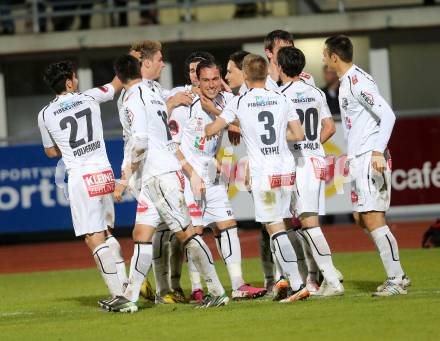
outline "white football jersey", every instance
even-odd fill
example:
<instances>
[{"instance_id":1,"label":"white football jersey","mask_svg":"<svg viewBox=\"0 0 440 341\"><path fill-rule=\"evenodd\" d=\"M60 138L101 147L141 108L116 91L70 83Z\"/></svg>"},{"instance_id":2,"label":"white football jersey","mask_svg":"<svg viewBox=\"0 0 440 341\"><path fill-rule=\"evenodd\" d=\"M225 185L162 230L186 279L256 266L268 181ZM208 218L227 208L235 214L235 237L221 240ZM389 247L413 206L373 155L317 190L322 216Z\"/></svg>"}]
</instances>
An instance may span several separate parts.
<instances>
[{"instance_id":1,"label":"white football jersey","mask_svg":"<svg viewBox=\"0 0 440 341\"><path fill-rule=\"evenodd\" d=\"M176 149L167 122L167 109L164 101L157 92L153 92L144 82L139 82L128 89L122 103L120 113L128 125L123 128L127 131L126 136L129 137L134 145L137 139L143 139L147 138L148 143L146 159L144 163L142 179L144 181L150 177L174 171L181 170L180 165L175 154Z\"/></svg>"},{"instance_id":2,"label":"white football jersey","mask_svg":"<svg viewBox=\"0 0 440 341\"><path fill-rule=\"evenodd\" d=\"M269 74L266 79L265 88L269 90L279 91L278 90L279 86L277 82L278 81L273 80L271 76ZM315 84L313 76L307 73L303 72L300 74L300 78L305 82L310 85L315 86ZM245 93L248 89L246 83L243 83L240 88L239 91L239 95L241 95Z\"/></svg>"},{"instance_id":3,"label":"white football jersey","mask_svg":"<svg viewBox=\"0 0 440 341\"><path fill-rule=\"evenodd\" d=\"M228 124L239 118L241 131L246 146L249 159L250 172L251 176L272 175L287 174L295 171L295 163L294 158L288 147L286 137L287 122L299 119L292 101L284 95L274 91L261 88L253 88L240 97L236 96L226 107L220 115Z\"/></svg>"},{"instance_id":4,"label":"white football jersey","mask_svg":"<svg viewBox=\"0 0 440 341\"><path fill-rule=\"evenodd\" d=\"M348 144L347 149L347 156L352 157L357 156L369 151L373 150L376 145L380 128L380 118L383 112L392 110L380 94L376 84L371 76L354 64L340 79L339 98L339 103L341 110L341 117L343 124L345 136Z\"/></svg>"},{"instance_id":5,"label":"white football jersey","mask_svg":"<svg viewBox=\"0 0 440 341\"><path fill-rule=\"evenodd\" d=\"M319 89L300 80L295 82L290 82L279 88L279 91L292 101L296 107L296 111L300 119L305 135L305 140L298 142L289 142L289 148L296 157L307 156L325 156L324 150L320 141L321 125L322 119L332 117L326 101L325 94Z\"/></svg>"},{"instance_id":6,"label":"white football jersey","mask_svg":"<svg viewBox=\"0 0 440 341\"><path fill-rule=\"evenodd\" d=\"M115 91L111 83L101 87L88 90L82 93L68 93L64 95L59 95L38 113L38 123L42 137L43 147L48 148L57 145L62 154L62 158L68 170L73 169L101 169L110 166L107 155L104 141L100 107L99 104L113 99Z\"/></svg>"},{"instance_id":7,"label":"white football jersey","mask_svg":"<svg viewBox=\"0 0 440 341\"><path fill-rule=\"evenodd\" d=\"M190 107L184 106L177 107L172 113L169 122L170 129L175 142L180 144L180 149L188 162L189 162L198 175L202 177L206 184L210 184L214 182L217 171L215 160L216 155L221 144L222 136L215 135L210 139L206 139L204 132L205 126L216 119L215 115L208 114L203 109L200 102L200 98L196 97ZM215 103L217 108L221 110L234 98L233 94L226 92L221 92L213 102Z\"/></svg>"}]
</instances>

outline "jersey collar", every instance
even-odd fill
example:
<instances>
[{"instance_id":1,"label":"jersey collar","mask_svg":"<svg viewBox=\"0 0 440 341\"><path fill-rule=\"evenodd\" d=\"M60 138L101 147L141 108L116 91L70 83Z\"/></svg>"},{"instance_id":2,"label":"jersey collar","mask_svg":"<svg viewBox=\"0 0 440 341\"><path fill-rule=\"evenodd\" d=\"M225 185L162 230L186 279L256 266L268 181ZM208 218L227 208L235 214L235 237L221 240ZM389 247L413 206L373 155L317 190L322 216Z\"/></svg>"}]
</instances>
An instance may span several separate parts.
<instances>
[{"instance_id":1,"label":"jersey collar","mask_svg":"<svg viewBox=\"0 0 440 341\"><path fill-rule=\"evenodd\" d=\"M349 76L355 71L356 67L356 66L354 63L346 72L341 78L340 76L340 81L341 83L343 79Z\"/></svg>"}]
</instances>

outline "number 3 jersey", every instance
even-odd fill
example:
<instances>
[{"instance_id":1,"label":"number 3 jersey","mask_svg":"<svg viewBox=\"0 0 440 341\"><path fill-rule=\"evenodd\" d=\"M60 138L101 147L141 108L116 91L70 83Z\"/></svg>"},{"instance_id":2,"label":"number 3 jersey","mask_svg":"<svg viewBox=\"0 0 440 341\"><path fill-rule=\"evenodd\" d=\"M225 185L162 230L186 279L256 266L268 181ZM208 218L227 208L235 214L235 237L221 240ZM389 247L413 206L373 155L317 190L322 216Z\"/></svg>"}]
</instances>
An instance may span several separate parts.
<instances>
[{"instance_id":1,"label":"number 3 jersey","mask_svg":"<svg viewBox=\"0 0 440 341\"><path fill-rule=\"evenodd\" d=\"M288 174L295 171L295 163L294 158L288 147L286 137L287 122L299 119L292 101L284 95L274 91L261 88L252 88L243 95L239 97L235 97L226 107L220 116L229 124L238 118L240 122L240 126L242 135L247 148L251 176L267 176Z\"/></svg>"},{"instance_id":2,"label":"number 3 jersey","mask_svg":"<svg viewBox=\"0 0 440 341\"><path fill-rule=\"evenodd\" d=\"M103 131L99 104L113 99L115 90L111 84L89 90L82 93L69 93L58 96L38 113L38 123L42 137L43 147L48 148L58 146L62 154L62 158L66 166L66 170L79 169L85 170L90 169L100 169L110 167L106 151L103 135Z\"/></svg>"},{"instance_id":3,"label":"number 3 jersey","mask_svg":"<svg viewBox=\"0 0 440 341\"><path fill-rule=\"evenodd\" d=\"M178 106L172 113L169 122L170 129L173 136L173 140L180 145L180 148L185 158L191 165L199 176L208 184L212 184L215 179L217 170L215 160L216 155L221 143L222 136L216 135L210 139L206 139L204 131L205 126L215 120L215 115L206 113L203 109L199 97L196 97L190 107L186 106ZM226 92L221 92L213 101L217 108L221 110L231 101L234 96Z\"/></svg>"},{"instance_id":4,"label":"number 3 jersey","mask_svg":"<svg viewBox=\"0 0 440 341\"><path fill-rule=\"evenodd\" d=\"M327 104L325 94L317 88L301 80L294 82L290 82L279 88L279 91L292 101L295 106L296 110L301 122L305 135L305 140L298 142L289 142L289 148L295 157L308 156L318 156L325 157L324 149L320 141L321 123L322 119L332 117Z\"/></svg>"},{"instance_id":5,"label":"number 3 jersey","mask_svg":"<svg viewBox=\"0 0 440 341\"><path fill-rule=\"evenodd\" d=\"M143 82L139 82L129 88L125 95L119 112L121 121L123 128L123 133L126 146L124 149L124 163L131 162L132 153L127 148L133 148L140 142L146 146L146 158L144 162L142 178L143 181L154 176L182 169L175 154L176 148L169 129L167 119L167 110L166 105L163 99L160 95L153 91Z\"/></svg>"}]
</instances>

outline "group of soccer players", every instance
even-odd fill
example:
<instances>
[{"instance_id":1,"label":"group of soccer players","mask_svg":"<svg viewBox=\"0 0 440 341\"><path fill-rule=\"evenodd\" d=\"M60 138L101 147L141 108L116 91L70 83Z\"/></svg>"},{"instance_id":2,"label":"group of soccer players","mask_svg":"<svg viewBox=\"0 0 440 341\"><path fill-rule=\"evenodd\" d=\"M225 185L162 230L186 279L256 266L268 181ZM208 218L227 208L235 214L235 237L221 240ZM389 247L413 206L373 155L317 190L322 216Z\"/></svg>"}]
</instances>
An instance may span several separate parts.
<instances>
[{"instance_id":1,"label":"group of soccer players","mask_svg":"<svg viewBox=\"0 0 440 341\"><path fill-rule=\"evenodd\" d=\"M84 237L110 293L110 298L97 302L104 310L119 312L135 312L140 295L159 303L182 303L193 300L202 308L223 306L229 303L229 297L218 277L210 250L201 237L204 228L212 228L218 251L227 269L231 283L233 299L253 299L267 295L283 303L307 299L310 295L320 297L344 295L342 275L334 266L330 249L319 223L319 215L325 214L324 197L326 166L323 144L335 133L335 126L322 91L315 87L313 77L303 71L306 61L304 54L294 46L291 34L280 29L267 34L264 51L268 61L260 55L239 51L230 56L224 82L220 66L209 52L194 52L185 60L184 71L189 84L167 91L156 82L164 66L160 42L146 41L133 44L127 54L118 57L114 63L115 77L111 83L81 93L77 92L78 82L73 64L67 61L52 63L46 70L44 80L56 94L56 98L40 111L37 119L47 157L62 157L68 172L68 191L75 234ZM340 35L327 39L324 48L324 61L341 79L339 99L348 152L347 173L352 183L352 199L355 220L375 241L388 278L376 289L375 296L406 294L410 281L400 266L397 242L385 222L385 213L390 203L390 186L391 160L387 146L395 120L394 113L381 96L373 79L353 63L353 46L348 38ZM233 145L244 142L249 160L245 181L255 206L255 219L264 229L260 245L265 282L264 288L256 288L246 283L242 273L240 242L232 207L227 195L228 175L217 158L225 131ZM115 181L106 153L99 104L111 100L119 91L118 110L123 132L124 146L120 180ZM134 250L127 276L120 245L112 233L114 218L113 200L121 201L126 190L135 196L138 202L133 231ZM180 285L183 258L187 259L192 289L191 296L187 300ZM147 277L151 267L154 273L156 294L152 290ZM203 294L202 278L207 288L207 295Z\"/></svg>"}]
</instances>

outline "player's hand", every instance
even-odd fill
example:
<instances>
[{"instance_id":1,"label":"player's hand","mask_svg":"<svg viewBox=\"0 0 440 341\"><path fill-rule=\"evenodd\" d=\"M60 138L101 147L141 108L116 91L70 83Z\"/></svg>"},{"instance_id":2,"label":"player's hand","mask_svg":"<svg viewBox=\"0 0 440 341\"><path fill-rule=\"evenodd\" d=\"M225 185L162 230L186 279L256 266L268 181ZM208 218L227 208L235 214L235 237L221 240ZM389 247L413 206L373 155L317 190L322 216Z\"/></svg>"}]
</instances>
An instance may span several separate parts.
<instances>
[{"instance_id":1,"label":"player's hand","mask_svg":"<svg viewBox=\"0 0 440 341\"><path fill-rule=\"evenodd\" d=\"M382 153L378 151L373 151L372 154L372 158L371 162L373 169L380 173L381 174L383 174L386 169L386 161L384 156L383 153Z\"/></svg>"},{"instance_id":2,"label":"player's hand","mask_svg":"<svg viewBox=\"0 0 440 341\"><path fill-rule=\"evenodd\" d=\"M174 107L176 107L182 105L188 106L191 105L194 97L195 96L191 93L186 91L182 91L175 94L172 98Z\"/></svg>"},{"instance_id":3,"label":"player's hand","mask_svg":"<svg viewBox=\"0 0 440 341\"><path fill-rule=\"evenodd\" d=\"M119 182L117 182L115 186L115 189L113 195L115 201L117 202L121 202L122 200L122 196L126 188L126 184Z\"/></svg>"},{"instance_id":4,"label":"player's hand","mask_svg":"<svg viewBox=\"0 0 440 341\"><path fill-rule=\"evenodd\" d=\"M218 111L218 110L212 100L202 94L201 93L200 98L201 104L204 111L208 113L214 113Z\"/></svg>"},{"instance_id":5,"label":"player's hand","mask_svg":"<svg viewBox=\"0 0 440 341\"><path fill-rule=\"evenodd\" d=\"M201 92L199 87L197 86L192 86L191 90L193 94L195 94L201 96Z\"/></svg>"},{"instance_id":6,"label":"player's hand","mask_svg":"<svg viewBox=\"0 0 440 341\"><path fill-rule=\"evenodd\" d=\"M204 197L206 192L206 188L205 184L203 180L197 173L193 171L190 178L190 182L192 193L193 191L194 198L197 202L201 202Z\"/></svg>"},{"instance_id":7,"label":"player's hand","mask_svg":"<svg viewBox=\"0 0 440 341\"><path fill-rule=\"evenodd\" d=\"M232 93L232 90L226 82L222 79L221 80L222 90L228 92Z\"/></svg>"},{"instance_id":8,"label":"player's hand","mask_svg":"<svg viewBox=\"0 0 440 341\"><path fill-rule=\"evenodd\" d=\"M228 136L229 140L232 145L236 146L240 144L240 139L241 137L239 125L238 121L234 121L233 123L228 126Z\"/></svg>"}]
</instances>

